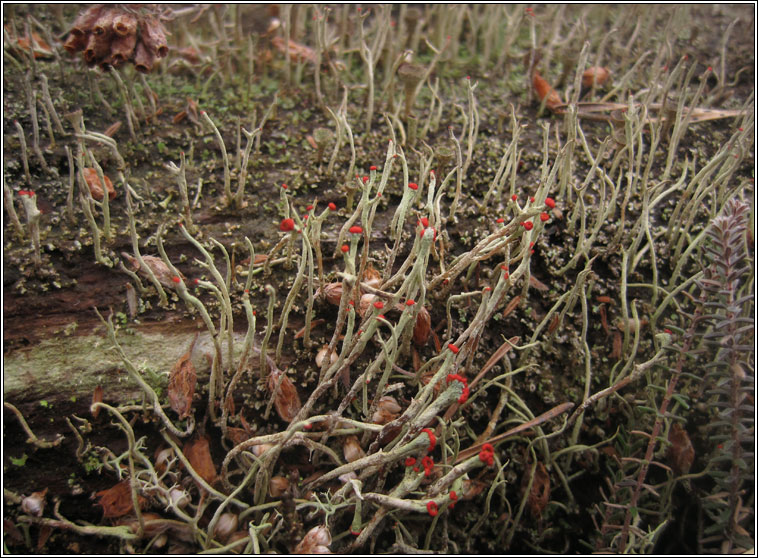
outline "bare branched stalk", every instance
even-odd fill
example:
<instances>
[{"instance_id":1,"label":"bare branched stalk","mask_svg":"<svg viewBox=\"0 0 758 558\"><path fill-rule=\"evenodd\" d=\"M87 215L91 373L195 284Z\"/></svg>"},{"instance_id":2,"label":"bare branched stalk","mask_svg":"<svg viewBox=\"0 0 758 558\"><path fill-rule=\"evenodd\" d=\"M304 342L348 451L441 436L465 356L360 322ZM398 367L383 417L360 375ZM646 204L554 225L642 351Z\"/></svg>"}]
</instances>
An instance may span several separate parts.
<instances>
[{"instance_id":1,"label":"bare branched stalk","mask_svg":"<svg viewBox=\"0 0 758 558\"><path fill-rule=\"evenodd\" d=\"M13 226L17 238L22 239L24 238L24 231L15 209L15 204L13 200L13 193L6 182L4 180L3 183L4 207Z\"/></svg>"}]
</instances>

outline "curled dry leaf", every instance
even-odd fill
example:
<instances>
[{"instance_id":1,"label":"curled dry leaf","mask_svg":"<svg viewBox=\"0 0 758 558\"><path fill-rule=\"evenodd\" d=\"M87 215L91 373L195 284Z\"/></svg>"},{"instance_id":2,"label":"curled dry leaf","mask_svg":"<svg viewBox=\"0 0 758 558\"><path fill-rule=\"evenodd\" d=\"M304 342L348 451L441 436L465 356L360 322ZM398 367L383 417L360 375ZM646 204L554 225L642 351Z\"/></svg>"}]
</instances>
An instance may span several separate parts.
<instances>
[{"instance_id":1,"label":"curled dry leaf","mask_svg":"<svg viewBox=\"0 0 758 558\"><path fill-rule=\"evenodd\" d=\"M420 347L424 346L428 341L431 331L431 318L429 313L425 307L421 306L418 311L412 335L412 340L414 344Z\"/></svg>"},{"instance_id":2,"label":"curled dry leaf","mask_svg":"<svg viewBox=\"0 0 758 558\"><path fill-rule=\"evenodd\" d=\"M215 536L222 542L226 542L232 534L236 531L239 524L239 519L237 515L233 513L228 512L221 515L216 525Z\"/></svg>"},{"instance_id":3,"label":"curled dry leaf","mask_svg":"<svg viewBox=\"0 0 758 558\"><path fill-rule=\"evenodd\" d=\"M38 541L37 539L36 549L37 553L41 553L47 542L52 533L52 527L48 525L43 525L39 527Z\"/></svg>"},{"instance_id":4,"label":"curled dry leaf","mask_svg":"<svg viewBox=\"0 0 758 558\"><path fill-rule=\"evenodd\" d=\"M88 167L83 169L83 175L93 198L98 201L102 201L104 196L103 186L95 169L90 167ZM109 200L113 200L116 196L116 192L111 180L106 175L102 175L105 181L105 186L108 192Z\"/></svg>"},{"instance_id":5,"label":"curled dry leaf","mask_svg":"<svg viewBox=\"0 0 758 558\"><path fill-rule=\"evenodd\" d=\"M21 507L23 512L38 518L43 514L45 506L45 498L48 488L43 489L45 490L35 492L23 499L21 503Z\"/></svg>"},{"instance_id":6,"label":"curled dry leaf","mask_svg":"<svg viewBox=\"0 0 758 558\"><path fill-rule=\"evenodd\" d=\"M622 355L623 345L623 339L621 333L616 330L613 333L612 351L610 355L610 359L616 360L620 359Z\"/></svg>"},{"instance_id":7,"label":"curled dry leaf","mask_svg":"<svg viewBox=\"0 0 758 558\"><path fill-rule=\"evenodd\" d=\"M192 408L192 400L194 395L197 377L195 368L191 360L191 355L199 334L196 334L187 352L181 356L170 371L168 385L168 397L171 408L179 415L179 419L184 419L190 416Z\"/></svg>"},{"instance_id":8,"label":"curled dry leaf","mask_svg":"<svg viewBox=\"0 0 758 558\"><path fill-rule=\"evenodd\" d=\"M173 448L164 448L156 449L154 456L154 463L156 471L162 474L167 468L170 463L175 457Z\"/></svg>"},{"instance_id":9,"label":"curled dry leaf","mask_svg":"<svg viewBox=\"0 0 758 558\"><path fill-rule=\"evenodd\" d=\"M300 410L302 405L298 395L296 387L283 371L275 370L269 374L268 385L269 390L274 394L274 404L277 412L281 419L287 422L291 422Z\"/></svg>"},{"instance_id":10,"label":"curled dry leaf","mask_svg":"<svg viewBox=\"0 0 758 558\"><path fill-rule=\"evenodd\" d=\"M304 45L298 43L290 39L287 47L285 44L285 39L280 36L276 36L271 39L271 43L275 48L281 52L289 55L290 59L296 62L307 61L315 65L317 62L317 57L314 50Z\"/></svg>"},{"instance_id":11,"label":"curled dry leaf","mask_svg":"<svg viewBox=\"0 0 758 558\"><path fill-rule=\"evenodd\" d=\"M316 526L309 530L304 537L296 547L293 552L295 554L332 554L328 546L331 542L331 536L327 526Z\"/></svg>"},{"instance_id":12,"label":"curled dry leaf","mask_svg":"<svg viewBox=\"0 0 758 558\"><path fill-rule=\"evenodd\" d=\"M336 351L329 352L328 345L324 345L318 352L315 358L316 365L321 368L327 357L329 358L330 364L334 364L338 358Z\"/></svg>"},{"instance_id":13,"label":"curled dry leaf","mask_svg":"<svg viewBox=\"0 0 758 558\"><path fill-rule=\"evenodd\" d=\"M589 88L593 86L593 81L596 87L601 87L607 82L611 74L610 70L604 67L599 67L593 66L584 71L582 75L582 87Z\"/></svg>"},{"instance_id":14,"label":"curled dry leaf","mask_svg":"<svg viewBox=\"0 0 758 558\"><path fill-rule=\"evenodd\" d=\"M42 38L37 32L31 32L32 39L30 42L28 35L20 36L15 39L17 45L20 49L32 52L35 59L48 59L52 58L54 54L52 48ZM12 37L12 27L6 24L4 28L8 35Z\"/></svg>"},{"instance_id":15,"label":"curled dry leaf","mask_svg":"<svg viewBox=\"0 0 758 558\"><path fill-rule=\"evenodd\" d=\"M311 320L311 328L312 330L327 322L326 320L321 318ZM306 328L304 326L295 333L294 338L296 339L300 339L304 337Z\"/></svg>"},{"instance_id":16,"label":"curled dry leaf","mask_svg":"<svg viewBox=\"0 0 758 558\"><path fill-rule=\"evenodd\" d=\"M532 79L532 85L537 96L541 103L545 99L545 105L548 109L553 110L558 106L564 104L560 96L539 73L535 69Z\"/></svg>"},{"instance_id":17,"label":"curled dry leaf","mask_svg":"<svg viewBox=\"0 0 758 558\"><path fill-rule=\"evenodd\" d=\"M215 481L217 477L217 472L210 453L209 442L207 436L201 436L189 441L185 444L182 450L189 461L192 467L207 483L212 485Z\"/></svg>"},{"instance_id":18,"label":"curled dry leaf","mask_svg":"<svg viewBox=\"0 0 758 558\"><path fill-rule=\"evenodd\" d=\"M115 518L124 516L134 511L131 493L130 479L126 479L110 488L96 493L99 500L98 503L103 509L103 518ZM143 504L143 499L139 496L138 501L141 508Z\"/></svg>"},{"instance_id":19,"label":"curled dry leaf","mask_svg":"<svg viewBox=\"0 0 758 558\"><path fill-rule=\"evenodd\" d=\"M531 489L527 498L527 505L533 518L540 518L542 513L548 502L550 497L550 485L549 476L545 467L541 462L538 462L534 473L534 478L532 484ZM524 476L524 489L528 484L528 476Z\"/></svg>"},{"instance_id":20,"label":"curled dry leaf","mask_svg":"<svg viewBox=\"0 0 758 558\"><path fill-rule=\"evenodd\" d=\"M362 317L369 311L374 302L381 300L375 294L367 293L362 295L359 302L358 313Z\"/></svg>"},{"instance_id":21,"label":"curled dry leaf","mask_svg":"<svg viewBox=\"0 0 758 558\"><path fill-rule=\"evenodd\" d=\"M113 136L122 126L122 121L118 120L120 121L117 121L106 129L103 133L103 135L110 137L114 137Z\"/></svg>"},{"instance_id":22,"label":"curled dry leaf","mask_svg":"<svg viewBox=\"0 0 758 558\"><path fill-rule=\"evenodd\" d=\"M259 266L264 264L268 260L268 255L264 254L256 254L253 261L253 266ZM240 265L249 266L250 264L250 257L248 257L240 261ZM318 289L317 292L318 295Z\"/></svg>"},{"instance_id":23,"label":"curled dry leaf","mask_svg":"<svg viewBox=\"0 0 758 558\"><path fill-rule=\"evenodd\" d=\"M463 489L462 494L458 496L462 500L472 500L484 491L488 487L487 483L480 481L472 479L465 479L462 484Z\"/></svg>"},{"instance_id":24,"label":"curled dry leaf","mask_svg":"<svg viewBox=\"0 0 758 558\"><path fill-rule=\"evenodd\" d=\"M376 410L373 414L371 419L372 423L383 425L388 423L397 418L402 409L393 396L382 396L378 402Z\"/></svg>"},{"instance_id":25,"label":"curled dry leaf","mask_svg":"<svg viewBox=\"0 0 758 558\"><path fill-rule=\"evenodd\" d=\"M540 291L545 292L549 291L549 287L545 284L537 279L533 274L530 274L529 279L529 283L530 287L534 288Z\"/></svg>"},{"instance_id":26,"label":"curled dry leaf","mask_svg":"<svg viewBox=\"0 0 758 558\"><path fill-rule=\"evenodd\" d=\"M99 403L103 402L103 391L102 386L98 385L94 390L92 400L92 404ZM100 412L100 408L99 406L91 411L93 419L97 418Z\"/></svg>"},{"instance_id":27,"label":"curled dry leaf","mask_svg":"<svg viewBox=\"0 0 758 558\"><path fill-rule=\"evenodd\" d=\"M364 451L361 447L357 436L353 435L345 436L343 443L343 452L345 459L349 462L353 462L366 456Z\"/></svg>"},{"instance_id":28,"label":"curled dry leaf","mask_svg":"<svg viewBox=\"0 0 758 558\"><path fill-rule=\"evenodd\" d=\"M188 537L189 526L180 525L165 518L154 512L145 512L141 514L144 525L143 538L150 539L167 531L171 530L173 535L183 538ZM116 525L125 525L135 534L139 532L140 524L136 517L130 516L121 519L116 522Z\"/></svg>"},{"instance_id":29,"label":"curled dry leaf","mask_svg":"<svg viewBox=\"0 0 758 558\"><path fill-rule=\"evenodd\" d=\"M269 482L269 493L272 498L279 498L282 494L288 490L290 485L290 481L286 477L280 476L272 476Z\"/></svg>"},{"instance_id":30,"label":"curled dry leaf","mask_svg":"<svg viewBox=\"0 0 758 558\"><path fill-rule=\"evenodd\" d=\"M548 334L552 334L558 327L559 326L561 321L560 316L560 314L555 314L551 320L551 321L548 328Z\"/></svg>"},{"instance_id":31,"label":"curled dry leaf","mask_svg":"<svg viewBox=\"0 0 758 558\"><path fill-rule=\"evenodd\" d=\"M338 282L330 283L324 285L317 290L316 296L321 295L325 297L328 302L334 305L339 306L342 295L343 290L342 283Z\"/></svg>"},{"instance_id":32,"label":"curled dry leaf","mask_svg":"<svg viewBox=\"0 0 758 558\"><path fill-rule=\"evenodd\" d=\"M253 454L257 457L259 457L272 448L273 448L273 444L257 444L259 445L254 445L250 448Z\"/></svg>"},{"instance_id":33,"label":"curled dry leaf","mask_svg":"<svg viewBox=\"0 0 758 558\"><path fill-rule=\"evenodd\" d=\"M671 444L668 450L667 457L672 468L677 475L688 474L694 461L695 455L694 447L685 429L681 426L679 422L674 422L671 428L668 439Z\"/></svg>"},{"instance_id":34,"label":"curled dry leaf","mask_svg":"<svg viewBox=\"0 0 758 558\"><path fill-rule=\"evenodd\" d=\"M227 427L227 436L230 440L235 446L249 439L250 439L251 435L245 430L241 428L233 427Z\"/></svg>"},{"instance_id":35,"label":"curled dry leaf","mask_svg":"<svg viewBox=\"0 0 758 558\"><path fill-rule=\"evenodd\" d=\"M174 275L168 267L160 258L143 254L142 258L145 263L164 287L172 289L176 286L173 280ZM127 261L134 271L146 278L150 277L148 272L142 268L137 258L125 252L120 253ZM179 275L183 282L187 280L184 275L180 273Z\"/></svg>"},{"instance_id":36,"label":"curled dry leaf","mask_svg":"<svg viewBox=\"0 0 758 558\"><path fill-rule=\"evenodd\" d=\"M508 304L504 309L501 316L505 317L509 316L519 305L521 299L521 295L516 295Z\"/></svg>"},{"instance_id":37,"label":"curled dry leaf","mask_svg":"<svg viewBox=\"0 0 758 558\"><path fill-rule=\"evenodd\" d=\"M363 278L363 282L367 284L372 287L377 288L381 285L381 274L375 269L371 263L369 263L366 268L364 272Z\"/></svg>"}]
</instances>

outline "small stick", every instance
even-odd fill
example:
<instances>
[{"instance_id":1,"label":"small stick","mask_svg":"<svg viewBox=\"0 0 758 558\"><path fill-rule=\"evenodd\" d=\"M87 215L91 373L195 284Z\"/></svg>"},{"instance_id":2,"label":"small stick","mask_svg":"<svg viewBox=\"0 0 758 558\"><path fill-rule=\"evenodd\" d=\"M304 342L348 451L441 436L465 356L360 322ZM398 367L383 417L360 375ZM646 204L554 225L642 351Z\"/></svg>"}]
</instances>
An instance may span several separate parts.
<instances>
[{"instance_id":1,"label":"small stick","mask_svg":"<svg viewBox=\"0 0 758 558\"><path fill-rule=\"evenodd\" d=\"M17 214L15 210L15 206L13 200L13 193L5 181L3 183L4 205L18 238L23 239L24 237L24 231Z\"/></svg>"},{"instance_id":2,"label":"small stick","mask_svg":"<svg viewBox=\"0 0 758 558\"><path fill-rule=\"evenodd\" d=\"M34 250L33 259L35 266L41 265L40 244L39 223L41 213L37 207L36 194L32 191L20 191L19 194L26 213L28 230L32 240Z\"/></svg>"},{"instance_id":3,"label":"small stick","mask_svg":"<svg viewBox=\"0 0 758 558\"><path fill-rule=\"evenodd\" d=\"M20 411L12 404L8 402L4 402L4 406L13 412L17 417L22 427L28 436L27 443L35 444L35 447L42 448L44 449L58 446L63 441L64 436L59 434L57 439L52 442L41 440L34 434Z\"/></svg>"},{"instance_id":4,"label":"small stick","mask_svg":"<svg viewBox=\"0 0 758 558\"><path fill-rule=\"evenodd\" d=\"M20 143L22 159L23 166L26 180L30 186L32 181L31 177L29 167L27 151L27 146L23 129L20 124L16 119L14 122L18 135Z\"/></svg>"},{"instance_id":5,"label":"small stick","mask_svg":"<svg viewBox=\"0 0 758 558\"><path fill-rule=\"evenodd\" d=\"M61 135L65 134L62 124L52 101L49 90L47 77L44 73L40 75L42 84L42 92L43 100L52 119L56 129Z\"/></svg>"},{"instance_id":6,"label":"small stick","mask_svg":"<svg viewBox=\"0 0 758 558\"><path fill-rule=\"evenodd\" d=\"M490 438L487 442L479 443L459 452L456 463L459 463L478 453L481 449L484 443L489 443L493 445L496 443L537 426L570 410L574 407L574 402L565 402L536 417L535 418L494 437Z\"/></svg>"}]
</instances>

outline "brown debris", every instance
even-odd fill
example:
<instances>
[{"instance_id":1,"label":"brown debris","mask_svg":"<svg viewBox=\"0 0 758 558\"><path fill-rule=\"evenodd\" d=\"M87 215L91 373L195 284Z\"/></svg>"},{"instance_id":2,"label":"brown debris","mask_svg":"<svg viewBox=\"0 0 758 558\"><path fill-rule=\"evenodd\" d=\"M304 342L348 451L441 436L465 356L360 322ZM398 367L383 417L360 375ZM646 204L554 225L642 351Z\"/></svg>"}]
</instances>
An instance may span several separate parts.
<instances>
[{"instance_id":1,"label":"brown debris","mask_svg":"<svg viewBox=\"0 0 758 558\"><path fill-rule=\"evenodd\" d=\"M378 401L376 410L372 416L371 423L383 425L388 423L397 418L402 410L402 408L393 396L388 395L386 396L382 396Z\"/></svg>"},{"instance_id":2,"label":"brown debris","mask_svg":"<svg viewBox=\"0 0 758 558\"><path fill-rule=\"evenodd\" d=\"M540 518L550 498L550 485L549 476L545 467L541 462L538 462L535 470L532 485L527 500L527 505L532 516L537 519ZM528 477L524 476L524 486L528 485Z\"/></svg>"},{"instance_id":3,"label":"brown debris","mask_svg":"<svg viewBox=\"0 0 758 558\"><path fill-rule=\"evenodd\" d=\"M296 62L307 61L315 65L317 61L317 59L315 51L309 47L290 40L288 46L285 46L285 39L279 36L276 36L271 39L271 44L278 50L283 53L288 53L291 60Z\"/></svg>"},{"instance_id":4,"label":"brown debris","mask_svg":"<svg viewBox=\"0 0 758 558\"><path fill-rule=\"evenodd\" d=\"M181 356L172 369L169 375L168 390L168 397L171 408L179 415L179 419L183 419L190 416L192 408L192 401L195 390L197 378L195 368L191 360L191 354L198 335L196 334L186 353Z\"/></svg>"},{"instance_id":5,"label":"brown debris","mask_svg":"<svg viewBox=\"0 0 758 558\"><path fill-rule=\"evenodd\" d=\"M208 484L212 485L217 478L217 472L210 453L209 442L207 436L202 436L189 441L183 446L182 451L189 461L192 467Z\"/></svg>"},{"instance_id":6,"label":"brown debris","mask_svg":"<svg viewBox=\"0 0 758 558\"><path fill-rule=\"evenodd\" d=\"M348 435L343 441L343 454L347 462L353 462L366 456L365 451L361 447L357 436L353 435Z\"/></svg>"},{"instance_id":7,"label":"brown debris","mask_svg":"<svg viewBox=\"0 0 758 558\"><path fill-rule=\"evenodd\" d=\"M431 331L431 318L427 309L422 306L419 309L413 331L412 340L415 345L422 347L427 344Z\"/></svg>"},{"instance_id":8,"label":"brown debris","mask_svg":"<svg viewBox=\"0 0 758 558\"><path fill-rule=\"evenodd\" d=\"M670 430L668 440L671 444L668 450L667 455L668 461L676 474L681 475L688 473L694 461L695 455L694 447L686 431L679 422L674 422Z\"/></svg>"},{"instance_id":9,"label":"brown debris","mask_svg":"<svg viewBox=\"0 0 758 558\"><path fill-rule=\"evenodd\" d=\"M331 542L331 536L327 526L316 526L309 530L301 541L297 545L292 554L330 554L331 552L328 546Z\"/></svg>"},{"instance_id":10,"label":"brown debris","mask_svg":"<svg viewBox=\"0 0 758 558\"><path fill-rule=\"evenodd\" d=\"M130 479L126 479L110 488L96 493L96 495L99 499L98 503L103 509L103 518L116 518L124 516L134 511L131 493ZM142 499L138 497L138 503L142 506Z\"/></svg>"},{"instance_id":11,"label":"brown debris","mask_svg":"<svg viewBox=\"0 0 758 558\"><path fill-rule=\"evenodd\" d=\"M97 171L94 168L88 167L83 169L83 175L93 198L98 201L102 201L104 194L102 183L99 178ZM102 175L105 181L105 186L108 192L109 200L113 200L116 196L116 192L111 180L106 175Z\"/></svg>"},{"instance_id":12,"label":"brown debris","mask_svg":"<svg viewBox=\"0 0 758 558\"><path fill-rule=\"evenodd\" d=\"M53 51L49 44L36 32L31 32L31 41L27 35L16 37L13 36L13 31L10 25L5 25L4 28L13 41L14 39L17 47L23 50L30 51L33 55L35 59L49 59L53 57Z\"/></svg>"},{"instance_id":13,"label":"brown debris","mask_svg":"<svg viewBox=\"0 0 758 558\"><path fill-rule=\"evenodd\" d=\"M300 410L302 405L298 395L296 387L283 371L275 370L269 375L268 383L268 387L274 394L274 404L277 412L281 419L288 423L292 421Z\"/></svg>"},{"instance_id":14,"label":"brown debris","mask_svg":"<svg viewBox=\"0 0 758 558\"><path fill-rule=\"evenodd\" d=\"M143 5L96 5L90 7L80 14L74 23L64 44L64 48L72 54L82 51L84 60L91 66L97 65L104 69L110 66L117 68L131 60L139 72L148 73L154 68L156 60L166 56L169 49L166 38L166 32L159 17L160 8L156 5L145 4Z\"/></svg>"},{"instance_id":15,"label":"brown debris","mask_svg":"<svg viewBox=\"0 0 758 558\"><path fill-rule=\"evenodd\" d=\"M173 280L174 276L169 268L160 258L153 256L143 255L142 259L154 274L156 278L164 287L172 289L177 285ZM125 252L120 253L127 261L134 271L146 278L149 277L148 271L142 269L138 259ZM180 273L179 277L184 281L187 279Z\"/></svg>"},{"instance_id":16,"label":"brown debris","mask_svg":"<svg viewBox=\"0 0 758 558\"><path fill-rule=\"evenodd\" d=\"M604 67L599 67L593 66L584 71L582 75L582 87L587 88L591 88L594 82L596 87L602 87L608 80L611 74L610 70Z\"/></svg>"},{"instance_id":17,"label":"brown debris","mask_svg":"<svg viewBox=\"0 0 758 558\"><path fill-rule=\"evenodd\" d=\"M92 404L99 403L103 402L103 390L102 386L98 385L94 390L92 400ZM97 418L100 412L100 408L99 406L92 410L92 414L93 420Z\"/></svg>"},{"instance_id":18,"label":"brown debris","mask_svg":"<svg viewBox=\"0 0 758 558\"><path fill-rule=\"evenodd\" d=\"M532 85L537 96L541 103L545 99L545 105L548 109L553 110L557 107L564 104L560 96L536 70L533 72Z\"/></svg>"},{"instance_id":19,"label":"brown debris","mask_svg":"<svg viewBox=\"0 0 758 558\"><path fill-rule=\"evenodd\" d=\"M122 121L118 120L120 121L117 121L106 129L102 134L109 137L113 137L118 131L122 126Z\"/></svg>"},{"instance_id":20,"label":"brown debris","mask_svg":"<svg viewBox=\"0 0 758 558\"><path fill-rule=\"evenodd\" d=\"M320 295L326 298L329 303L334 305L339 306L343 290L342 282L332 282L324 285L318 289L315 296L317 297Z\"/></svg>"}]
</instances>

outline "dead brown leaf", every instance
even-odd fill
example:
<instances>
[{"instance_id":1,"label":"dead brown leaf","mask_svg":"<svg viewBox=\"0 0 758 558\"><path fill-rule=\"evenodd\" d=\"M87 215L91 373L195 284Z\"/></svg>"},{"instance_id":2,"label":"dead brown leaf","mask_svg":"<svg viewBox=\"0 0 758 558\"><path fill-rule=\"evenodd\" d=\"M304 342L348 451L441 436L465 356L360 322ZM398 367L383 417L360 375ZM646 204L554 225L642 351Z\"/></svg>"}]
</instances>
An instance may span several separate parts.
<instances>
[{"instance_id":1,"label":"dead brown leaf","mask_svg":"<svg viewBox=\"0 0 758 558\"><path fill-rule=\"evenodd\" d=\"M92 400L92 404L99 403L103 402L103 389L99 384L94 390ZM99 406L92 410L92 415L95 420L100 412L100 408Z\"/></svg>"},{"instance_id":2,"label":"dead brown leaf","mask_svg":"<svg viewBox=\"0 0 758 558\"><path fill-rule=\"evenodd\" d=\"M298 395L297 390L292 381L288 378L284 372L275 369L269 376L268 383L268 388L274 395L274 404L277 412L284 422L291 422L300 410L302 405Z\"/></svg>"},{"instance_id":3,"label":"dead brown leaf","mask_svg":"<svg viewBox=\"0 0 758 558\"><path fill-rule=\"evenodd\" d=\"M557 329L560 324L560 314L555 314L550 323L548 329L548 333L551 334Z\"/></svg>"},{"instance_id":4,"label":"dead brown leaf","mask_svg":"<svg viewBox=\"0 0 758 558\"><path fill-rule=\"evenodd\" d=\"M532 85L537 96L541 103L545 99L545 106L552 111L564 104L560 96L539 73L535 69L532 79Z\"/></svg>"},{"instance_id":5,"label":"dead brown leaf","mask_svg":"<svg viewBox=\"0 0 758 558\"><path fill-rule=\"evenodd\" d=\"M83 175L93 198L98 201L103 201L104 192L102 184L95 168L83 168ZM116 196L116 192L111 180L107 176L103 175L105 182L105 187L108 192L109 200L113 200Z\"/></svg>"},{"instance_id":6,"label":"dead brown leaf","mask_svg":"<svg viewBox=\"0 0 758 558\"><path fill-rule=\"evenodd\" d=\"M676 474L680 475L688 473L694 461L695 455L694 447L685 429L681 426L679 422L674 422L671 428L668 439L671 445L668 450L667 456L669 463Z\"/></svg>"},{"instance_id":7,"label":"dead brown leaf","mask_svg":"<svg viewBox=\"0 0 758 558\"><path fill-rule=\"evenodd\" d=\"M279 36L275 36L271 40L272 45L281 52L289 55L290 59L296 62L303 61L307 61L315 65L317 61L317 57L315 51L311 48L291 40L289 40L288 46L285 46L285 39Z\"/></svg>"},{"instance_id":8,"label":"dead brown leaf","mask_svg":"<svg viewBox=\"0 0 758 558\"><path fill-rule=\"evenodd\" d=\"M248 432L241 428L233 427L227 427L227 438L229 438L235 446L247 440L251 437Z\"/></svg>"},{"instance_id":9,"label":"dead brown leaf","mask_svg":"<svg viewBox=\"0 0 758 558\"><path fill-rule=\"evenodd\" d=\"M427 344L431 331L431 318L429 313L425 307L421 306L418 312L412 335L412 340L415 345L422 347Z\"/></svg>"},{"instance_id":10,"label":"dead brown leaf","mask_svg":"<svg viewBox=\"0 0 758 558\"><path fill-rule=\"evenodd\" d=\"M613 340L612 351L610 355L610 359L618 360L622 356L623 339L621 333L618 331L613 331Z\"/></svg>"},{"instance_id":11,"label":"dead brown leaf","mask_svg":"<svg viewBox=\"0 0 758 558\"><path fill-rule=\"evenodd\" d=\"M103 518L115 518L124 516L134 511L131 493L130 479L126 479L110 488L96 493L96 495L99 499L98 503L103 509ZM142 503L138 497L138 502L141 507Z\"/></svg>"},{"instance_id":12,"label":"dead brown leaf","mask_svg":"<svg viewBox=\"0 0 758 558\"><path fill-rule=\"evenodd\" d=\"M53 57L53 50L45 40L36 32L31 32L32 40L30 42L28 35L19 36L16 40L18 47L23 50L31 51L33 54L35 59L49 59ZM6 24L5 29L10 35L12 31L10 26Z\"/></svg>"},{"instance_id":13,"label":"dead brown leaf","mask_svg":"<svg viewBox=\"0 0 758 558\"><path fill-rule=\"evenodd\" d=\"M535 469L533 482L527 500L527 504L531 514L536 519L540 518L549 500L550 494L550 485L549 476L545 467L541 462L538 462ZM528 477L524 476L525 485L528 485Z\"/></svg>"},{"instance_id":14,"label":"dead brown leaf","mask_svg":"<svg viewBox=\"0 0 758 558\"><path fill-rule=\"evenodd\" d=\"M537 278L530 274L529 281L530 287L534 288L540 291L545 292L549 290L549 287L545 284L537 279Z\"/></svg>"},{"instance_id":15,"label":"dead brown leaf","mask_svg":"<svg viewBox=\"0 0 758 558\"><path fill-rule=\"evenodd\" d=\"M502 313L502 317L504 318L511 314L518 306L520 302L521 295L516 295L508 304Z\"/></svg>"},{"instance_id":16,"label":"dead brown leaf","mask_svg":"<svg viewBox=\"0 0 758 558\"><path fill-rule=\"evenodd\" d=\"M110 137L114 137L112 136L121 128L122 124L121 120L117 121L106 129L103 133L103 135Z\"/></svg>"},{"instance_id":17,"label":"dead brown leaf","mask_svg":"<svg viewBox=\"0 0 758 558\"><path fill-rule=\"evenodd\" d=\"M193 395L194 395L197 378L196 371L191 359L191 354L199 334L196 334L187 352L180 357L173 367L169 375L168 390L168 395L170 406L179 415L179 419L184 419L191 416Z\"/></svg>"},{"instance_id":18,"label":"dead brown leaf","mask_svg":"<svg viewBox=\"0 0 758 558\"><path fill-rule=\"evenodd\" d=\"M197 437L187 442L183 447L182 451L189 461L192 467L207 483L212 485L215 481L217 477L217 472L210 453L209 440L205 435L201 437Z\"/></svg>"},{"instance_id":19,"label":"dead brown leaf","mask_svg":"<svg viewBox=\"0 0 758 558\"><path fill-rule=\"evenodd\" d=\"M48 525L41 525L39 529L38 539L36 547L37 552L41 552L44 548L47 541L52 533L52 527Z\"/></svg>"}]
</instances>

